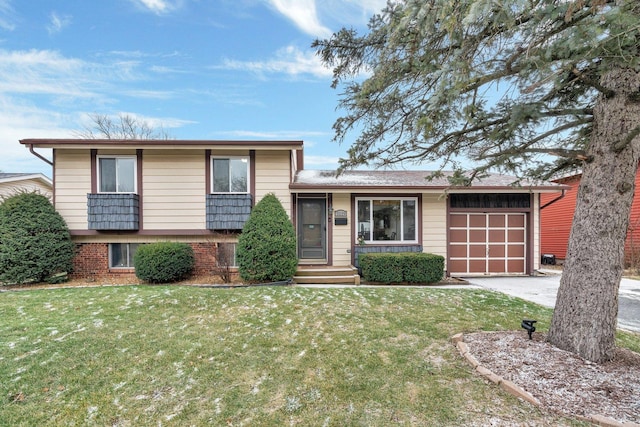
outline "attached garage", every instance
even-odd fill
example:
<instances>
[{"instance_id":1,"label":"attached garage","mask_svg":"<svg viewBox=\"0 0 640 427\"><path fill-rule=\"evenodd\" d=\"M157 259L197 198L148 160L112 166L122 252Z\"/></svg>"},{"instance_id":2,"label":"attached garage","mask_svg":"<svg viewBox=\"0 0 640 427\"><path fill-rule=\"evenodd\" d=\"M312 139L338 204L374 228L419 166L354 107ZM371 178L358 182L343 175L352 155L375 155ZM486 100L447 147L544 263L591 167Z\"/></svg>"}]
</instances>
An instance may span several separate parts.
<instances>
[{"instance_id":1,"label":"attached garage","mask_svg":"<svg viewBox=\"0 0 640 427\"><path fill-rule=\"evenodd\" d=\"M529 222L531 207L531 194L506 193L508 194L450 194L448 222L448 269L450 275L489 275L493 274L520 275L530 274L529 259L530 248L529 229Z\"/></svg>"}]
</instances>

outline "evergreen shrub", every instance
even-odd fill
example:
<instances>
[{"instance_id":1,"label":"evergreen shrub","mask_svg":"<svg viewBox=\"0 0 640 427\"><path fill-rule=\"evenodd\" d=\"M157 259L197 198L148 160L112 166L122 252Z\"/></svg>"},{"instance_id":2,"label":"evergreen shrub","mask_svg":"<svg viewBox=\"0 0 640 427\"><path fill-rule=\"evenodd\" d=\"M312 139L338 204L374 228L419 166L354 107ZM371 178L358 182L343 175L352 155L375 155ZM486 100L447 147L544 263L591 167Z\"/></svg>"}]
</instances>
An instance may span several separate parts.
<instances>
[{"instance_id":1,"label":"evergreen shrub","mask_svg":"<svg viewBox=\"0 0 640 427\"><path fill-rule=\"evenodd\" d=\"M364 280L372 282L389 283L400 283L404 282L413 283L435 283L441 281L444 275L444 257L438 255L426 253L404 252L400 253L363 253L359 255L359 262Z\"/></svg>"},{"instance_id":2,"label":"evergreen shrub","mask_svg":"<svg viewBox=\"0 0 640 427\"><path fill-rule=\"evenodd\" d=\"M0 205L0 282L7 284L18 284L47 281L58 282L66 280L67 274L72 271L75 246L71 239L67 225L62 217L55 209L48 198L43 195L34 192L28 193L24 192L7 198Z\"/></svg>"},{"instance_id":3,"label":"evergreen shrub","mask_svg":"<svg viewBox=\"0 0 640 427\"><path fill-rule=\"evenodd\" d=\"M238 267L241 278L245 281L254 283L265 282L282 281L291 279L297 270L297 260L296 237L294 227L282 205L274 194L269 193L255 205L239 237L236 252Z\"/></svg>"},{"instance_id":4,"label":"evergreen shrub","mask_svg":"<svg viewBox=\"0 0 640 427\"><path fill-rule=\"evenodd\" d=\"M402 255L403 269L403 275L404 281L411 283L436 283L442 280L444 276L444 256L427 253L407 253Z\"/></svg>"},{"instance_id":5,"label":"evergreen shrub","mask_svg":"<svg viewBox=\"0 0 640 427\"><path fill-rule=\"evenodd\" d=\"M195 262L194 252L191 246L185 243L173 242L157 242L139 246L134 256L135 273L138 278L147 282L154 283L169 283L178 281L187 278L192 273Z\"/></svg>"},{"instance_id":6,"label":"evergreen shrub","mask_svg":"<svg viewBox=\"0 0 640 427\"><path fill-rule=\"evenodd\" d=\"M403 281L403 267L402 260L398 253L386 253L361 253L359 256L359 264L362 270L363 277L366 281L386 283L399 283Z\"/></svg>"}]
</instances>

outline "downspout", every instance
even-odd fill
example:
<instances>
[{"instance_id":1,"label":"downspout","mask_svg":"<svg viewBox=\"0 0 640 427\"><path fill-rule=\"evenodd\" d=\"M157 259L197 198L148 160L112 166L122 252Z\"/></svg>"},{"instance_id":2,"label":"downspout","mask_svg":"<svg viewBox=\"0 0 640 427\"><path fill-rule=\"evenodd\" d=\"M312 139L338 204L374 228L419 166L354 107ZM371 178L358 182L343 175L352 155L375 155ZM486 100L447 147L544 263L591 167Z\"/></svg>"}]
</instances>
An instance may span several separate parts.
<instances>
[{"instance_id":1,"label":"downspout","mask_svg":"<svg viewBox=\"0 0 640 427\"><path fill-rule=\"evenodd\" d=\"M42 160L48 164L52 167L54 166L53 162L46 158L40 154L34 151L34 149L33 144L29 144L29 149L30 153Z\"/></svg>"},{"instance_id":2,"label":"downspout","mask_svg":"<svg viewBox=\"0 0 640 427\"><path fill-rule=\"evenodd\" d=\"M540 211L541 210L550 205L560 200L565 197L566 190L562 190L562 194L556 198L552 200L540 207Z\"/></svg>"}]
</instances>

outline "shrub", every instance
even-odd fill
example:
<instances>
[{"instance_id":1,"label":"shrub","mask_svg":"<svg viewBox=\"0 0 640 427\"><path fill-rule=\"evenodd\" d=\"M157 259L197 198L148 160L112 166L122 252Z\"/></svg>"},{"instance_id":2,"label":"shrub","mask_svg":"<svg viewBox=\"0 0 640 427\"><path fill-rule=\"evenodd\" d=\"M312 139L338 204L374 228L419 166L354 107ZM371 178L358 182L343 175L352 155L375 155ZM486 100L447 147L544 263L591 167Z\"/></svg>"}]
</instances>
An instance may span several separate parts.
<instances>
[{"instance_id":1,"label":"shrub","mask_svg":"<svg viewBox=\"0 0 640 427\"><path fill-rule=\"evenodd\" d=\"M359 265L361 266L363 278L368 281L386 283L398 283L402 282L417 283L435 283L441 280L444 275L444 257L435 254L407 252L405 253L362 253L359 257Z\"/></svg>"},{"instance_id":2,"label":"shrub","mask_svg":"<svg viewBox=\"0 0 640 427\"><path fill-rule=\"evenodd\" d=\"M397 253L363 253L359 255L359 264L362 270L363 278L368 281L387 283L398 283L403 281L402 261Z\"/></svg>"},{"instance_id":3,"label":"shrub","mask_svg":"<svg viewBox=\"0 0 640 427\"><path fill-rule=\"evenodd\" d=\"M297 265L296 240L294 227L280 202L274 194L270 193L260 200L253 209L238 239L237 252L237 259L240 276L244 280L250 282L283 281L292 278L296 271Z\"/></svg>"},{"instance_id":4,"label":"shrub","mask_svg":"<svg viewBox=\"0 0 640 427\"><path fill-rule=\"evenodd\" d=\"M189 276L193 269L195 262L194 252L191 246L185 243L171 242L158 242L139 246L134 256L134 263L136 276L142 280L153 283L169 283L181 280Z\"/></svg>"},{"instance_id":5,"label":"shrub","mask_svg":"<svg viewBox=\"0 0 640 427\"><path fill-rule=\"evenodd\" d=\"M407 253L403 258L403 273L404 281L412 283L435 283L441 281L444 275L444 257L438 255L427 253Z\"/></svg>"},{"instance_id":6,"label":"shrub","mask_svg":"<svg viewBox=\"0 0 640 427\"><path fill-rule=\"evenodd\" d=\"M66 274L72 270L75 248L65 221L55 209L47 197L37 193L22 193L6 198L0 205L0 282L7 283L19 283L40 282L50 280L56 282L66 278Z\"/></svg>"}]
</instances>

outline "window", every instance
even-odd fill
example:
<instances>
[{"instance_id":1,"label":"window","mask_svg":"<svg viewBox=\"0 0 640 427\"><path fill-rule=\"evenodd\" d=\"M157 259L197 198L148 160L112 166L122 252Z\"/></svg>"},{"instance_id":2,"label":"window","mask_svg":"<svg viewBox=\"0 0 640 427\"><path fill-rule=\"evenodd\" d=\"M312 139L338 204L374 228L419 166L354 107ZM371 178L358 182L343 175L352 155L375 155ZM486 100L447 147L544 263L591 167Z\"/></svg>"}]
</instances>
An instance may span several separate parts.
<instances>
[{"instance_id":1,"label":"window","mask_svg":"<svg viewBox=\"0 0 640 427\"><path fill-rule=\"evenodd\" d=\"M413 243L417 242L417 198L386 198L382 199L356 199L358 221L357 226L357 239L364 242L402 242Z\"/></svg>"},{"instance_id":2,"label":"window","mask_svg":"<svg viewBox=\"0 0 640 427\"><path fill-rule=\"evenodd\" d=\"M136 193L136 156L119 156L117 157L98 157L98 177L99 181L98 186L100 193Z\"/></svg>"},{"instance_id":3,"label":"window","mask_svg":"<svg viewBox=\"0 0 640 427\"><path fill-rule=\"evenodd\" d=\"M218 267L237 267L236 250L236 243L218 243L217 253L216 258L216 262Z\"/></svg>"},{"instance_id":4,"label":"window","mask_svg":"<svg viewBox=\"0 0 640 427\"><path fill-rule=\"evenodd\" d=\"M249 161L248 157L230 157L226 158L212 158L212 193L245 193L249 192L249 188L248 184L249 180Z\"/></svg>"},{"instance_id":5,"label":"window","mask_svg":"<svg viewBox=\"0 0 640 427\"><path fill-rule=\"evenodd\" d=\"M109 268L134 268L134 261L133 263L134 256L139 244L135 243L114 243L109 245Z\"/></svg>"}]
</instances>

